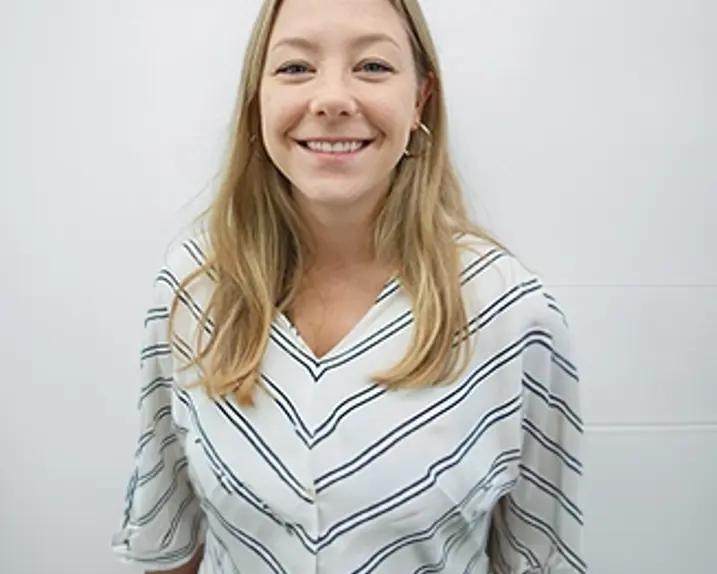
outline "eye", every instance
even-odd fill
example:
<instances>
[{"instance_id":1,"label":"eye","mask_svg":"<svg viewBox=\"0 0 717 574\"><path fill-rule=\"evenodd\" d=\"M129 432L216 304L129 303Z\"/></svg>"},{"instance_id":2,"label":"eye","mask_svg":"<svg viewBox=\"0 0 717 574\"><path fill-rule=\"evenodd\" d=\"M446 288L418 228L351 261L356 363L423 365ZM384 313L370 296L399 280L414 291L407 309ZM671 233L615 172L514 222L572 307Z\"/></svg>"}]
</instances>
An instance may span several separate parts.
<instances>
[{"instance_id":1,"label":"eye","mask_svg":"<svg viewBox=\"0 0 717 574\"><path fill-rule=\"evenodd\" d=\"M299 63L292 63L283 66L279 68L276 72L276 74L296 75L306 73L310 70L307 65Z\"/></svg>"},{"instance_id":2,"label":"eye","mask_svg":"<svg viewBox=\"0 0 717 574\"><path fill-rule=\"evenodd\" d=\"M373 74L382 73L386 73L394 71L390 66L381 62L375 61L369 61L360 65L360 70Z\"/></svg>"}]
</instances>

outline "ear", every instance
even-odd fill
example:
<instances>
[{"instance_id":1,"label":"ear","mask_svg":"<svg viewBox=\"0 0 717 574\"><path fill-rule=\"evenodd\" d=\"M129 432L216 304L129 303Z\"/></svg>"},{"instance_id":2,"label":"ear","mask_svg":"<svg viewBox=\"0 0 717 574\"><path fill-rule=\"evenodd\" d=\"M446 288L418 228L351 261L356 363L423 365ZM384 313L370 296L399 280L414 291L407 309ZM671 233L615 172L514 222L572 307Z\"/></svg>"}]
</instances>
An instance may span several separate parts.
<instances>
[{"instance_id":1,"label":"ear","mask_svg":"<svg viewBox=\"0 0 717 574\"><path fill-rule=\"evenodd\" d=\"M419 86L418 95L416 105L414 123L414 128L418 128L421 121L424 108L434 91L436 82L434 74L430 71L425 77L421 79Z\"/></svg>"}]
</instances>

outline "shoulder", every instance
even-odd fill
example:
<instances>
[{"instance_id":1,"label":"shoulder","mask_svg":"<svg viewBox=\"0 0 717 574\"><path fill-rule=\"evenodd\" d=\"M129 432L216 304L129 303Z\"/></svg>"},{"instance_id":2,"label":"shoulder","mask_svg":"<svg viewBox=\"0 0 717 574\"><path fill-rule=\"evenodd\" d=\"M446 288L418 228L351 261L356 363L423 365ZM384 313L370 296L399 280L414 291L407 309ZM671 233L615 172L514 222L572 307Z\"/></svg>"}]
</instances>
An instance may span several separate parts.
<instances>
[{"instance_id":1,"label":"shoulder","mask_svg":"<svg viewBox=\"0 0 717 574\"><path fill-rule=\"evenodd\" d=\"M162 270L173 275L180 280L187 277L199 269L207 262L210 255L210 244L208 234L200 229L190 234L178 239L167 246L165 253L164 262Z\"/></svg>"},{"instance_id":2,"label":"shoulder","mask_svg":"<svg viewBox=\"0 0 717 574\"><path fill-rule=\"evenodd\" d=\"M188 310L193 310L192 314L196 315L202 311L209 299L214 283L211 272L202 271L210 256L210 244L206 233L198 231L174 241L167 246L160 266L155 273L154 286L156 296L168 308L176 297L179 301L180 306ZM189 278L193 280L188 283Z\"/></svg>"},{"instance_id":3,"label":"shoulder","mask_svg":"<svg viewBox=\"0 0 717 574\"><path fill-rule=\"evenodd\" d=\"M531 269L516 255L488 240L474 235L464 235L456 240L461 256L461 278L464 301L470 316L481 315L485 321L496 319L516 334L541 328L556 333L567 329L567 321L566 314L560 303L539 273Z\"/></svg>"}]
</instances>

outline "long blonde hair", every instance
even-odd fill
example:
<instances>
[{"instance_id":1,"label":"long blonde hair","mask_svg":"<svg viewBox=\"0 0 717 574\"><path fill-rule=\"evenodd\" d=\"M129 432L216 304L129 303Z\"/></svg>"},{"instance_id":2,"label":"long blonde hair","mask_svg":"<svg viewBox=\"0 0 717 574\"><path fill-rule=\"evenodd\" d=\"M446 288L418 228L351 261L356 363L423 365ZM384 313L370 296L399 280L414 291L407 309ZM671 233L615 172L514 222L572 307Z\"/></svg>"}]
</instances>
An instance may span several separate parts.
<instances>
[{"instance_id":1,"label":"long blonde hair","mask_svg":"<svg viewBox=\"0 0 717 574\"><path fill-rule=\"evenodd\" d=\"M200 276L210 273L214 281L211 298L198 327L195 357L184 367L198 365L203 378L198 382L212 398L234 394L239 404L250 405L256 385L261 385L260 370L275 315L291 309L313 248L289 192L289 183L268 158L261 139L258 94L270 34L282 0L265 0L255 23L245 55L236 109L235 128L217 197L205 214L210 251L203 266L183 279L170 309L170 337L180 292ZM373 236L376 259L396 263L398 282L410 298L415 319L412 342L406 355L387 372L374 374L373 382L390 388L423 387L454 380L464 367L468 356L467 319L460 286L460 253L455 239L458 234L471 234L501 245L484 230L471 222L462 191L449 156L446 131L446 112L436 51L417 0L389 0L404 20L410 39L418 72L422 78L431 77L433 89L421 117L431 134L416 133L412 138L413 153L398 163L390 192L384 200L374 225ZM209 321L213 324L206 345L203 333Z\"/></svg>"}]
</instances>

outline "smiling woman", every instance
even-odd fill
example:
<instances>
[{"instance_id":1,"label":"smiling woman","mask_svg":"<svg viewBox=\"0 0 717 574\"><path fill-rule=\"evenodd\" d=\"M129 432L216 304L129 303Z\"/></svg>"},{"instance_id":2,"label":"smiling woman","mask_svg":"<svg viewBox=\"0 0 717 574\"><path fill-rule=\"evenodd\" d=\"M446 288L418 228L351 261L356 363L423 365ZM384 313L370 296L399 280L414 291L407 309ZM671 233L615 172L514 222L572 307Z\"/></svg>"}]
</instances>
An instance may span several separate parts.
<instances>
[{"instance_id":1,"label":"smiling woman","mask_svg":"<svg viewBox=\"0 0 717 574\"><path fill-rule=\"evenodd\" d=\"M510 574L587 572L582 553L580 392L565 315L546 287L494 238L470 221L448 152L442 82L432 41L416 0L266 0L248 46L239 94L235 135L221 190L203 219L207 229L173 250L158 275L145 325L139 408L142 424L123 523L113 542L117 556L147 568L190 574L267 573L316 574L433 572Z\"/></svg>"},{"instance_id":2,"label":"smiling woman","mask_svg":"<svg viewBox=\"0 0 717 574\"><path fill-rule=\"evenodd\" d=\"M329 10L320 2L287 2L278 13L270 36L264 77L260 91L264 143L273 162L291 183L303 208L318 211L334 225L345 230L344 222L355 221L359 213L369 218L390 187L391 176L406 148L411 133L420 123L424 105L430 93L432 77L417 70L409 33L404 22L389 2L366 2L358 19L355 2L337 1ZM360 221L356 232L364 233L366 221ZM345 210L349 203L354 211Z\"/></svg>"}]
</instances>

